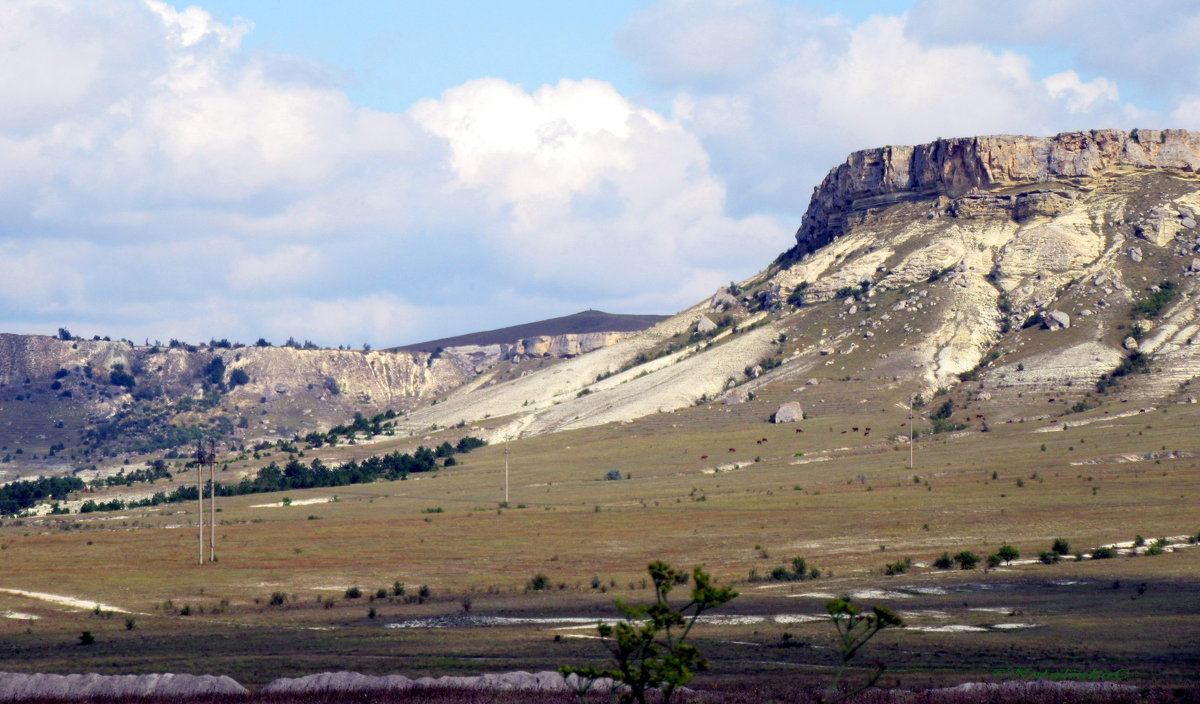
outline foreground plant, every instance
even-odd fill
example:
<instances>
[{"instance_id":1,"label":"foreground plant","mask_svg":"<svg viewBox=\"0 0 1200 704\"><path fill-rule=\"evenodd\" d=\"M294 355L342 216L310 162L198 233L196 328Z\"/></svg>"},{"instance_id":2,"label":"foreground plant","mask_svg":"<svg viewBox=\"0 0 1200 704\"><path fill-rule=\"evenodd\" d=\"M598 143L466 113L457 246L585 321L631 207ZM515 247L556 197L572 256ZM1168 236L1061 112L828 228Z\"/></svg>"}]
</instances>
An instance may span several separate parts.
<instances>
[{"instance_id":1,"label":"foreground plant","mask_svg":"<svg viewBox=\"0 0 1200 704\"><path fill-rule=\"evenodd\" d=\"M625 619L612 625L602 623L597 626L599 635L615 661L615 667L605 668L562 666L558 671L565 677L575 674L581 686L575 689L581 700L593 683L602 678L609 678L625 686L620 692L621 702L645 704L647 691L660 689L662 704L668 704L676 691L692 679L695 672L707 669L708 663L695 646L685 642L701 614L729 602L738 595L731 587L713 587L711 576L699 566L693 567L691 601L677 608L669 603L668 596L675 585L686 581L688 575L656 560L647 567L655 588L655 599L652 603L630 604L618 599L615 603Z\"/></svg>"},{"instance_id":2,"label":"foreground plant","mask_svg":"<svg viewBox=\"0 0 1200 704\"><path fill-rule=\"evenodd\" d=\"M841 654L841 662L828 691L829 696L836 696L827 703L832 704L846 700L871 687L876 683L886 668L882 663L876 663L876 669L867 682L859 688L837 695L839 685L849 663L863 646L882 630L892 627L905 627L904 621L887 607L873 606L871 613L866 613L847 596L830 601L825 605L833 621L837 636L836 644Z\"/></svg>"}]
</instances>

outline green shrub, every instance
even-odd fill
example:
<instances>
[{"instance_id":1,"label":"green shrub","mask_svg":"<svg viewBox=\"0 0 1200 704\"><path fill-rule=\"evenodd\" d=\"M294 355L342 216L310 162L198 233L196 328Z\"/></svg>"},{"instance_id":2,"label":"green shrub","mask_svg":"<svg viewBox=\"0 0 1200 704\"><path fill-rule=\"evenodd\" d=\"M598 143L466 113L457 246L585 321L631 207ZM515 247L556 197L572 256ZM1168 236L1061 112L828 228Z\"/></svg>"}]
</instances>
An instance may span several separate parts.
<instances>
[{"instance_id":1,"label":"green shrub","mask_svg":"<svg viewBox=\"0 0 1200 704\"><path fill-rule=\"evenodd\" d=\"M362 592L360 588L356 586L352 586L345 591L344 596L345 599L357 599L362 597Z\"/></svg>"},{"instance_id":2,"label":"green shrub","mask_svg":"<svg viewBox=\"0 0 1200 704\"><path fill-rule=\"evenodd\" d=\"M1045 564L1053 564L1058 562L1061 558L1061 553L1050 551L1043 551L1039 553L1039 560Z\"/></svg>"},{"instance_id":3,"label":"green shrub","mask_svg":"<svg viewBox=\"0 0 1200 704\"><path fill-rule=\"evenodd\" d=\"M648 689L659 688L661 704L669 704L676 691L692 679L694 672L707 669L708 663L695 646L685 641L701 614L735 599L738 593L727 587L713 587L711 577L698 566L693 569L691 600L680 608L671 605L667 596L678 582L677 571L660 560L648 566L655 590L654 602L642 604L629 604L619 600L615 603L625 619L612 625L600 623L596 630L613 657L616 667L607 668L562 666L558 671L565 677L574 673L581 684L575 691L582 701L591 685L601 678L611 678L628 688L622 694L622 701L645 703Z\"/></svg>"},{"instance_id":4,"label":"green shrub","mask_svg":"<svg viewBox=\"0 0 1200 704\"><path fill-rule=\"evenodd\" d=\"M943 554L933 562L934 567L941 569L949 569L953 566L954 562L948 552L943 552Z\"/></svg>"},{"instance_id":5,"label":"green shrub","mask_svg":"<svg viewBox=\"0 0 1200 704\"><path fill-rule=\"evenodd\" d=\"M1071 553L1068 541L1062 538L1058 538L1053 541L1051 549L1054 553L1061 555L1066 555Z\"/></svg>"},{"instance_id":6,"label":"green shrub","mask_svg":"<svg viewBox=\"0 0 1200 704\"><path fill-rule=\"evenodd\" d=\"M981 560L980 556L970 551L962 551L953 557L954 562L957 563L962 570L970 570L975 568Z\"/></svg>"},{"instance_id":7,"label":"green shrub","mask_svg":"<svg viewBox=\"0 0 1200 704\"><path fill-rule=\"evenodd\" d=\"M1154 292L1147 298L1135 304L1131 310L1131 317L1155 318L1170 304L1177 294L1177 286L1173 281L1165 280L1158 285L1159 290Z\"/></svg>"},{"instance_id":8,"label":"green shrub","mask_svg":"<svg viewBox=\"0 0 1200 704\"><path fill-rule=\"evenodd\" d=\"M550 588L550 582L548 577L539 573L529 580L527 587L528 590L537 591L546 590Z\"/></svg>"},{"instance_id":9,"label":"green shrub","mask_svg":"<svg viewBox=\"0 0 1200 704\"><path fill-rule=\"evenodd\" d=\"M1114 548L1105 546L1106 547L1099 547L1092 551L1091 558L1094 559L1111 559L1117 556L1116 550Z\"/></svg>"},{"instance_id":10,"label":"green shrub","mask_svg":"<svg viewBox=\"0 0 1200 704\"><path fill-rule=\"evenodd\" d=\"M1011 545L1005 544L999 549L997 553L1004 562L1010 564L1012 560L1017 559L1020 557L1019 551Z\"/></svg>"}]
</instances>

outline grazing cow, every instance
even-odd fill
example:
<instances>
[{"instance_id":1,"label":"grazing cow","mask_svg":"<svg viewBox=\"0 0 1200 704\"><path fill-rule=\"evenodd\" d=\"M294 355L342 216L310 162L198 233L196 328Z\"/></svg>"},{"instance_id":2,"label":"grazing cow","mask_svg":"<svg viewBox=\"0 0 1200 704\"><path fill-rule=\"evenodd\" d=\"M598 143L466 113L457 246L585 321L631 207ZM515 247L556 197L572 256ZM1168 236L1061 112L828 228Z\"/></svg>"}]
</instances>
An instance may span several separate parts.
<instances>
[{"instance_id":1,"label":"grazing cow","mask_svg":"<svg viewBox=\"0 0 1200 704\"><path fill-rule=\"evenodd\" d=\"M734 452L737 450L734 448L730 448L729 447L728 452Z\"/></svg>"},{"instance_id":2,"label":"grazing cow","mask_svg":"<svg viewBox=\"0 0 1200 704\"><path fill-rule=\"evenodd\" d=\"M796 431L794 432L798 433L802 433L803 431L803 430L798 428L794 430Z\"/></svg>"},{"instance_id":3,"label":"grazing cow","mask_svg":"<svg viewBox=\"0 0 1200 704\"><path fill-rule=\"evenodd\" d=\"M767 441L768 443L768 439L764 437L763 439L762 437L762 442L766 443Z\"/></svg>"},{"instance_id":4,"label":"grazing cow","mask_svg":"<svg viewBox=\"0 0 1200 704\"><path fill-rule=\"evenodd\" d=\"M757 444L761 445L762 444L762 440L757 440L756 443Z\"/></svg>"},{"instance_id":5,"label":"grazing cow","mask_svg":"<svg viewBox=\"0 0 1200 704\"><path fill-rule=\"evenodd\" d=\"M708 455L703 455L699 458L703 460L704 460L708 459Z\"/></svg>"},{"instance_id":6,"label":"grazing cow","mask_svg":"<svg viewBox=\"0 0 1200 704\"><path fill-rule=\"evenodd\" d=\"M848 431L845 430L841 431L841 434L846 434L847 432Z\"/></svg>"},{"instance_id":7,"label":"grazing cow","mask_svg":"<svg viewBox=\"0 0 1200 704\"><path fill-rule=\"evenodd\" d=\"M859 431L859 427L853 427L852 430L853 432L857 432Z\"/></svg>"}]
</instances>

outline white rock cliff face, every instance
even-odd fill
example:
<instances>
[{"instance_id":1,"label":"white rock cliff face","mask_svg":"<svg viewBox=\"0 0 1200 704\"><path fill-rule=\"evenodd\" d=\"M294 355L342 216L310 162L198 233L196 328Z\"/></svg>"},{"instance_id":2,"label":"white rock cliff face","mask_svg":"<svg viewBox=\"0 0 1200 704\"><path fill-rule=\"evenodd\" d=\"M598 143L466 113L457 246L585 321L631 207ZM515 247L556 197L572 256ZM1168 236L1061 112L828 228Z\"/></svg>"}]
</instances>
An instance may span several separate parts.
<instances>
[{"instance_id":1,"label":"white rock cliff face","mask_svg":"<svg viewBox=\"0 0 1200 704\"><path fill-rule=\"evenodd\" d=\"M1007 186L1093 179L1112 167L1167 168L1194 173L1200 165L1200 135L1183 130L1098 130L1060 134L1053 137L993 136L947 139L917 146L890 146L853 152L843 165L836 167L814 191L813 198L795 238L802 252L810 252L846 232L847 218L857 212L905 200L938 196L959 198L977 189L995 190Z\"/></svg>"}]
</instances>

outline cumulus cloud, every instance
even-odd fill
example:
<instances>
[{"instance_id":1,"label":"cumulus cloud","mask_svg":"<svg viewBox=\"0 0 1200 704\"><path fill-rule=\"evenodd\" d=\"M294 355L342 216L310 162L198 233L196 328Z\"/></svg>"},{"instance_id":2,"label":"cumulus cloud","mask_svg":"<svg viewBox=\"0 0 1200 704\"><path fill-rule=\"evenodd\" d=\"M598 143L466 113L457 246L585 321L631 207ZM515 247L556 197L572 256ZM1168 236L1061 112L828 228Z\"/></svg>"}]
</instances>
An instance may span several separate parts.
<instances>
[{"instance_id":1,"label":"cumulus cloud","mask_svg":"<svg viewBox=\"0 0 1200 704\"><path fill-rule=\"evenodd\" d=\"M486 291L514 287L539 315L557 315L590 305L607 308L634 300L660 312L690 303L698 276L711 284L748 274L787 245L787 226L764 216L728 217L725 184L711 172L705 148L680 122L635 104L602 80L565 81L531 91L498 79L473 80L396 114L356 106L318 69L249 54L240 49L251 24L225 25L201 8L135 0L12 0L0 8L1 95L7 103L0 120L0 242L10 276L0 287L0 318L21 329L74 321L106 334L153 338L294 335L328 343L396 344L423 335L458 334L451 317L426 314L489 305ZM516 323L498 306L488 309L495 325Z\"/></svg>"},{"instance_id":2,"label":"cumulus cloud","mask_svg":"<svg viewBox=\"0 0 1200 704\"><path fill-rule=\"evenodd\" d=\"M563 81L528 94L514 84L486 78L455 87L439 99L419 102L411 111L417 123L449 144L456 187L477 192L492 210L483 233L489 246L523 275L543 284L573 285L607 295L644 286L648 282L686 281L692 266L718 256L734 267L754 266L778 251L786 236L780 224L759 216L735 220L725 216L725 187L709 170L707 154L697 139L676 122L632 103L607 83L596 81Z\"/></svg>"},{"instance_id":3,"label":"cumulus cloud","mask_svg":"<svg viewBox=\"0 0 1200 704\"><path fill-rule=\"evenodd\" d=\"M621 40L630 55L644 65L645 74L674 95L675 115L684 127L698 136L735 199L735 212L802 212L812 186L850 151L875 146L918 143L940 137L1001 133L1044 134L1103 126L1131 127L1145 113L1122 102L1116 82L1100 75L1088 80L1071 71L1039 77L1032 58L1015 50L989 47L980 42L915 30L913 17L877 15L858 22L759 0L665 0L632 19ZM742 18L731 41L711 41L734 13ZM701 37L707 59L692 63L698 45L688 41L692 34Z\"/></svg>"},{"instance_id":4,"label":"cumulus cloud","mask_svg":"<svg viewBox=\"0 0 1200 704\"><path fill-rule=\"evenodd\" d=\"M1135 3L1118 0L1011 0L1002 4L985 0L919 0L910 13L910 25L915 36L938 42L978 42L1039 47L1044 50L1066 52L1074 68L1086 74L1104 75L1118 81L1133 83L1150 94L1165 97L1172 91L1196 92L1200 71L1200 45L1194 40L1200 30L1200 7L1190 0L1145 0Z\"/></svg>"}]
</instances>

